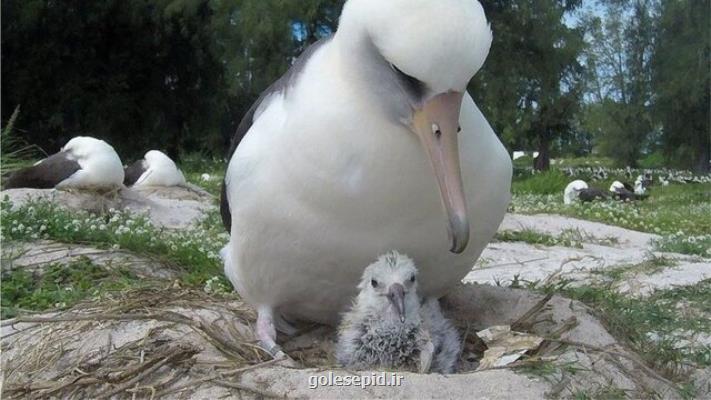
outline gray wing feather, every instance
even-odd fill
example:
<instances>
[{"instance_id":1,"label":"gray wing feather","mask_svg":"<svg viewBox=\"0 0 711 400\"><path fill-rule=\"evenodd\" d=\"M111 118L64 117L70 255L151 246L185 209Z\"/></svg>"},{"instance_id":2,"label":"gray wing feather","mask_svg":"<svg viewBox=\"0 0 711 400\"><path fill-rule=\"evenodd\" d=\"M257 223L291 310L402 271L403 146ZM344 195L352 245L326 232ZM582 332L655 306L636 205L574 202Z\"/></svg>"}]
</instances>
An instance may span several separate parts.
<instances>
[{"instance_id":1,"label":"gray wing feather","mask_svg":"<svg viewBox=\"0 0 711 400\"><path fill-rule=\"evenodd\" d=\"M146 170L143 165L143 160L139 160L125 168L124 173L125 171L124 186L133 186L136 182Z\"/></svg>"},{"instance_id":2,"label":"gray wing feather","mask_svg":"<svg viewBox=\"0 0 711 400\"><path fill-rule=\"evenodd\" d=\"M8 176L3 185L3 189L22 188L29 188L46 189L53 188L62 181L68 178L82 168L77 161L70 158L67 152L59 152L43 160L36 165L15 171Z\"/></svg>"}]
</instances>

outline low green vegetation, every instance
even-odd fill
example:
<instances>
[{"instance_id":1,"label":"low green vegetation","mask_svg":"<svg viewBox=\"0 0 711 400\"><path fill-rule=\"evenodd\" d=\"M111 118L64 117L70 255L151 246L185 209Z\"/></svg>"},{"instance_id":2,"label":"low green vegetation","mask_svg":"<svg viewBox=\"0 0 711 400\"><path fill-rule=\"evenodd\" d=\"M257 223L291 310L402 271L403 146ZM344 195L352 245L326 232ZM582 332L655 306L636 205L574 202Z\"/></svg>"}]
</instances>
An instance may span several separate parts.
<instances>
[{"instance_id":1,"label":"low green vegetation","mask_svg":"<svg viewBox=\"0 0 711 400\"><path fill-rule=\"evenodd\" d=\"M555 235L539 232L531 228L525 228L518 230L501 230L495 235L495 240L506 242L523 242L534 245L553 246L562 246L567 247L582 248L584 243L590 243L604 245L612 245L618 243L618 239L614 237L601 238L597 238L578 229L564 229L559 235Z\"/></svg>"},{"instance_id":2,"label":"low green vegetation","mask_svg":"<svg viewBox=\"0 0 711 400\"><path fill-rule=\"evenodd\" d=\"M682 233L677 233L671 235L665 236L655 242L655 248L660 251L697 255L705 257L711 257L711 234L701 235L693 235L689 236Z\"/></svg>"},{"instance_id":3,"label":"low green vegetation","mask_svg":"<svg viewBox=\"0 0 711 400\"><path fill-rule=\"evenodd\" d=\"M7 122L0 130L0 157L2 161L0 164L0 175L4 176L8 173L14 170L31 164L33 159L37 158L41 153L38 147L27 144L24 140L22 140L16 131L15 125L20 113L20 107L17 105Z\"/></svg>"},{"instance_id":4,"label":"low green vegetation","mask_svg":"<svg viewBox=\"0 0 711 400\"><path fill-rule=\"evenodd\" d=\"M192 153L182 157L180 166L187 181L204 189L208 192L217 197L220 195L221 186L226 167L226 163L223 160L198 153Z\"/></svg>"},{"instance_id":5,"label":"low green vegetation","mask_svg":"<svg viewBox=\"0 0 711 400\"><path fill-rule=\"evenodd\" d=\"M613 281L619 282L631 275L643 274L650 275L662 271L667 268L675 266L678 262L676 260L662 256L657 256L651 253L650 253L645 261L636 264L628 265L619 265L612 267L607 267L590 271L594 274L601 275Z\"/></svg>"},{"instance_id":6,"label":"low green vegetation","mask_svg":"<svg viewBox=\"0 0 711 400\"><path fill-rule=\"evenodd\" d=\"M66 243L86 244L102 248L125 249L140 255L149 257L160 263L180 268L183 272L181 279L184 283L191 285L204 285L212 276L222 276L222 267L219 252L220 248L226 244L228 236L219 222L219 213L215 211L209 213L200 225L190 230L173 231L154 227L147 216L132 214L126 211L110 210L105 215L97 215L86 212L65 209L54 203L43 201L34 201L15 207L7 198L0 203L0 231L3 241L29 241L45 239Z\"/></svg>"},{"instance_id":7,"label":"low green vegetation","mask_svg":"<svg viewBox=\"0 0 711 400\"><path fill-rule=\"evenodd\" d=\"M517 177L512 185L513 195L510 211L525 214L556 214L599 222L639 231L657 234L663 237L656 244L658 250L703 256L707 257L711 256L711 183L674 184L667 186L656 185L652 187L646 200L628 203L611 200L565 205L562 198L563 190L567 184L576 178L566 176L562 172L553 170L545 173ZM592 182L591 185L605 189L610 185L606 182ZM619 178L609 176L608 181Z\"/></svg>"},{"instance_id":8,"label":"low green vegetation","mask_svg":"<svg viewBox=\"0 0 711 400\"><path fill-rule=\"evenodd\" d=\"M711 280L706 280L694 285L679 287L669 290L659 290L644 298L631 297L617 292L613 287L624 278L625 274L611 274L612 279L603 285L594 285L572 286L568 280L540 287L537 282L528 283L528 288L544 292L556 292L566 297L586 303L606 326L609 332L636 351L644 361L669 379L684 384L689 377L685 375L688 367L703 368L711 366L711 347L707 344L700 343L690 338L697 334L707 335L711 334ZM649 261L646 267L651 267L656 263L667 263L665 260ZM628 271L642 266L632 266L619 269L619 271Z\"/></svg>"},{"instance_id":9,"label":"low green vegetation","mask_svg":"<svg viewBox=\"0 0 711 400\"><path fill-rule=\"evenodd\" d=\"M11 318L23 311L43 311L51 309L64 309L72 306L85 298L112 291L118 291L148 283L138 279L125 269L111 269L93 264L89 259L83 258L67 264L52 264L45 266L40 270L29 272L24 269L16 269L2 273L2 304L0 315L2 319Z\"/></svg>"}]
</instances>

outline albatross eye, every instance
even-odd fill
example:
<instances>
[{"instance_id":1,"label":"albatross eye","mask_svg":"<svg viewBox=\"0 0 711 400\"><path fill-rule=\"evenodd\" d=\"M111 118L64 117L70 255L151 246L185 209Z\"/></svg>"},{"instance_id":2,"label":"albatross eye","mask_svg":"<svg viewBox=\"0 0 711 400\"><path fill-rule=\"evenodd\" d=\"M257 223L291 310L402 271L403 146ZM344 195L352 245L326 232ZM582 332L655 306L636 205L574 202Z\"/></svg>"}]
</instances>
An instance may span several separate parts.
<instances>
[{"instance_id":1,"label":"albatross eye","mask_svg":"<svg viewBox=\"0 0 711 400\"><path fill-rule=\"evenodd\" d=\"M377 288L378 284L378 282L374 279L372 279L371 282L371 284L373 288Z\"/></svg>"},{"instance_id":2,"label":"albatross eye","mask_svg":"<svg viewBox=\"0 0 711 400\"><path fill-rule=\"evenodd\" d=\"M410 278L410 282L415 282L416 278L415 275L412 275Z\"/></svg>"}]
</instances>

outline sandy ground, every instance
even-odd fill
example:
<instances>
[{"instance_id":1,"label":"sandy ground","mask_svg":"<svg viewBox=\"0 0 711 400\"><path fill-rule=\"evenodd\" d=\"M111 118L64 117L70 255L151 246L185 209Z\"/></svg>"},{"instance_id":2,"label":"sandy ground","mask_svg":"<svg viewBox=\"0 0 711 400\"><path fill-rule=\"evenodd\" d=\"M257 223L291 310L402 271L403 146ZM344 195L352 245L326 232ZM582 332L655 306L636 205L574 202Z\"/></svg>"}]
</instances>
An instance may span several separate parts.
<instances>
[{"instance_id":1,"label":"sandy ground","mask_svg":"<svg viewBox=\"0 0 711 400\"><path fill-rule=\"evenodd\" d=\"M590 393L609 384L641 397L654 393L663 399L678 397L668 384L638 363L636 356L613 338L585 305L555 295L527 329L543 337L559 335L570 344L550 350L562 370L550 377L543 378L506 369L475 372L470 371L450 376L402 373L402 386L322 386L311 388L311 381L337 376L371 376L374 371L347 371L333 367L328 349L332 347L334 334L331 328L318 329L300 341L315 346L324 356L308 365L271 364L235 373L234 355L250 349L253 312L246 305L229 303L202 293L196 296L177 289L175 295L167 289L154 300L128 299L108 305L66 312L78 320L51 320L59 314L36 315L46 322L2 324L2 368L5 372L3 386L11 398L24 398L30 388L37 394L57 389L56 393L82 393L86 396L109 394L117 385L80 386L74 383L105 378L103 370L110 370L119 379L128 370L142 371L141 363L157 362L142 378L146 385L131 384L139 398L151 398L151 390L171 394L164 398L210 398L229 397L260 398L271 395L305 398L433 398L532 399L555 396L572 397L581 391ZM444 300L443 307L465 336L465 350L472 331L517 321L539 302L542 296L529 291L495 287L517 281L551 282L557 279L570 279L579 284L600 279L600 271L641 264L653 254L674 260L673 266L653 270L632 270L616 290L640 297L654 290L690 284L711 278L711 259L664 253L652 253L651 241L657 236L598 223L551 215L509 215L503 221L501 230L531 229L556 236L566 229L578 229L588 241L579 248L535 246L519 242L495 242L489 245L462 286ZM126 191L100 205L83 195L47 191L33 194L79 208L121 207L150 213L155 224L180 229L200 219L204 211L213 207L202 194L180 191L175 193ZM97 249L46 242L19 246L12 268L31 268L49 261L85 255L103 264L107 258L122 256L135 265L142 276L170 280L173 271L150 271L162 267L126 254L112 254ZM300 346L296 338L281 344L291 354L298 354ZM11 197L19 203L32 193L17 192ZM583 369L569 375L564 368L571 363ZM708 379L708 371L698 371L698 381ZM105 398L130 398L125 392ZM599 244L612 237L617 239L615 244ZM128 300L138 302L134 309L126 306ZM231 343L242 347L229 349Z\"/></svg>"},{"instance_id":2,"label":"sandy ground","mask_svg":"<svg viewBox=\"0 0 711 400\"><path fill-rule=\"evenodd\" d=\"M711 260L680 254L654 252L651 243L658 236L599 223L554 215L527 215L507 214L499 230L517 230L528 228L543 233L558 235L566 229L578 229L595 243L614 236L618 243L606 245L584 242L581 249L559 246L550 247L519 242L493 242L486 248L471 273L465 277L464 282L471 282L509 285L515 278L522 282L542 282L565 278L570 279L579 284L598 279L599 275L592 272L640 264L652 256L662 256L674 261L674 265L649 275L642 271L629 277L626 283L619 286L618 291L638 295L644 295L656 289L666 289L681 285L687 285L711 278Z\"/></svg>"}]
</instances>

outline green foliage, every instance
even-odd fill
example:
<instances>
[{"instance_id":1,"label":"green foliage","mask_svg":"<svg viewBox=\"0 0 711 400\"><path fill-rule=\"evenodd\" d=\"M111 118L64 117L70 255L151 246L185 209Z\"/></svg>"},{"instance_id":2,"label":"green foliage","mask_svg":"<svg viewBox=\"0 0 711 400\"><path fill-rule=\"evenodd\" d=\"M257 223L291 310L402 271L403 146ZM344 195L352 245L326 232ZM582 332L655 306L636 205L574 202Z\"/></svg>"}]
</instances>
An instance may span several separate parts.
<instances>
[{"instance_id":1,"label":"green foliage","mask_svg":"<svg viewBox=\"0 0 711 400\"><path fill-rule=\"evenodd\" d=\"M19 104L14 110L7 122L0 132L0 175L4 178L7 173L16 169L30 164L32 159L36 157L38 153L36 146L28 145L25 141L21 139L16 130L15 125L20 112Z\"/></svg>"},{"instance_id":2,"label":"green foliage","mask_svg":"<svg viewBox=\"0 0 711 400\"><path fill-rule=\"evenodd\" d=\"M663 127L662 139L666 155L680 167L696 169L701 172L711 170L711 79L711 37L708 30L711 25L711 1L707 0L662 1L659 26L653 60L654 64L654 79L653 83L656 94L655 115L657 120Z\"/></svg>"},{"instance_id":3,"label":"green foliage","mask_svg":"<svg viewBox=\"0 0 711 400\"><path fill-rule=\"evenodd\" d=\"M519 194L557 194L562 193L565 188L572 179L556 168L548 171L527 176L523 178L516 178L512 184L512 192Z\"/></svg>"},{"instance_id":4,"label":"green foliage","mask_svg":"<svg viewBox=\"0 0 711 400\"><path fill-rule=\"evenodd\" d=\"M121 290L131 286L138 285L140 281L129 273L121 269L109 271L104 267L97 266L85 258L65 265L61 264L51 264L45 267L39 272L29 272L21 268L16 269L3 273L1 290L2 298L1 319L16 317L18 312L23 310L38 311L67 308L92 295L96 295L101 292Z\"/></svg>"},{"instance_id":5,"label":"green foliage","mask_svg":"<svg viewBox=\"0 0 711 400\"><path fill-rule=\"evenodd\" d=\"M593 101L585 106L582 119L584 129L593 134L600 153L615 160L618 166L636 166L638 160L646 148L654 130L650 105L653 98L651 87L651 55L654 43L655 23L655 3L651 0L637 0L622 2L605 2L604 15L600 15L599 10L591 11L584 15L582 25L586 28L589 45L586 50L584 56L587 67L587 92Z\"/></svg>"},{"instance_id":6,"label":"green foliage","mask_svg":"<svg viewBox=\"0 0 711 400\"><path fill-rule=\"evenodd\" d=\"M664 156L661 152L657 151L647 155L639 160L638 164L640 168L649 169L657 169L665 167L667 165Z\"/></svg>"},{"instance_id":7,"label":"green foliage","mask_svg":"<svg viewBox=\"0 0 711 400\"><path fill-rule=\"evenodd\" d=\"M483 68L475 77L470 86L470 91L489 121L510 148L536 148L540 153L541 169L547 169L550 147L555 140L572 134L573 120L579 104L581 70L578 59L583 46L582 31L568 27L563 21L564 14L576 8L581 2L556 0L519 0L506 2L494 1L482 1L494 33L494 39L489 56Z\"/></svg>"},{"instance_id":8,"label":"green foliage","mask_svg":"<svg viewBox=\"0 0 711 400\"><path fill-rule=\"evenodd\" d=\"M22 114L16 124L27 131L24 139L54 152L72 136L86 134L106 139L124 156L140 157L148 148L160 148L176 159L183 150L203 150L222 156L227 143L245 112L259 93L285 71L294 57L309 43L334 29L343 0L275 1L251 0L222 1L200 0L113 0L98 2L78 1L49 2L42 0L8 0L2 2L3 118L9 116L17 103L33 113ZM295 26L303 27L304 37L294 35Z\"/></svg>"}]
</instances>

